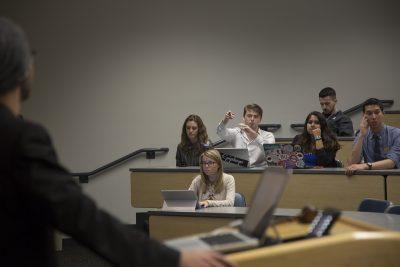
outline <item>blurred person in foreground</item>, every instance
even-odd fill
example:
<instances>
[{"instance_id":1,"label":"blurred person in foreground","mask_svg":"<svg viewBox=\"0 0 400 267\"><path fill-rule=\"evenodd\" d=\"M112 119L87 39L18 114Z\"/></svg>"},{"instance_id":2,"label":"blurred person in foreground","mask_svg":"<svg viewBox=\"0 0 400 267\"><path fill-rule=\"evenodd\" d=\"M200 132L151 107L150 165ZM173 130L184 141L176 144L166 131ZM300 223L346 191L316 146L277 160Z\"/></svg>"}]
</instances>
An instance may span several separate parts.
<instances>
[{"instance_id":1,"label":"blurred person in foreground","mask_svg":"<svg viewBox=\"0 0 400 267\"><path fill-rule=\"evenodd\" d=\"M0 223L0 263L5 266L56 266L54 250L54 228L72 237L116 266L233 266L224 257L213 252L200 251L192 252L178 252L148 238L144 233L129 228L107 213L97 208L96 203L83 193L81 189L72 179L68 171L59 164L50 138L47 132L42 126L19 118L22 102L29 97L33 72L33 61L28 42L22 29L9 20L0 17L0 206L2 213Z\"/></svg>"}]
</instances>

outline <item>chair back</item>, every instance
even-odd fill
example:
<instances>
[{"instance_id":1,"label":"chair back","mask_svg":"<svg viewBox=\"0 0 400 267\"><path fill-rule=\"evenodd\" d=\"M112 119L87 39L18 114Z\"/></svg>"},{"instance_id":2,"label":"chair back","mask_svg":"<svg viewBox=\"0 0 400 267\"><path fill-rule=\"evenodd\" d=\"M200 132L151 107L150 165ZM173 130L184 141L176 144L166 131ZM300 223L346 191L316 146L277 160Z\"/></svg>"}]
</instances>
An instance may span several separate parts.
<instances>
[{"instance_id":1,"label":"chair back","mask_svg":"<svg viewBox=\"0 0 400 267\"><path fill-rule=\"evenodd\" d=\"M366 198L361 202L359 206L358 211L365 212L371 212L384 213L387 208L392 204L390 201L377 199Z\"/></svg>"},{"instance_id":2,"label":"chair back","mask_svg":"<svg viewBox=\"0 0 400 267\"><path fill-rule=\"evenodd\" d=\"M235 195L234 203L234 207L246 207L246 201L244 196L240 193L236 192Z\"/></svg>"},{"instance_id":3,"label":"chair back","mask_svg":"<svg viewBox=\"0 0 400 267\"><path fill-rule=\"evenodd\" d=\"M400 215L400 205L391 205L393 206L388 207L385 212L385 213L394 214Z\"/></svg>"}]
</instances>

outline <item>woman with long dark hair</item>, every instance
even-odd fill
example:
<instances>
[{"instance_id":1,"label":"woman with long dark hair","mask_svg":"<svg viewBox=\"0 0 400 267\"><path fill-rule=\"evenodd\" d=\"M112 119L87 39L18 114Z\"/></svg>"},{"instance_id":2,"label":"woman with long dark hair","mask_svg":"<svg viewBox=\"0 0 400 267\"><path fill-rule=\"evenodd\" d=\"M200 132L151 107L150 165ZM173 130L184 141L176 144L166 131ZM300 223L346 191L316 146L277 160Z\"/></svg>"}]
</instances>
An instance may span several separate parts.
<instances>
[{"instance_id":1,"label":"woman with long dark hair","mask_svg":"<svg viewBox=\"0 0 400 267\"><path fill-rule=\"evenodd\" d=\"M199 166L199 158L202 153L209 148L211 143L208 137L207 131L205 126L201 118L197 115L191 113L185 120L182 127L181 136L181 142L177 145L176 160L176 166L180 167L193 166Z\"/></svg>"},{"instance_id":2,"label":"woman with long dark hair","mask_svg":"<svg viewBox=\"0 0 400 267\"><path fill-rule=\"evenodd\" d=\"M301 146L304 154L304 160L307 167L339 167L338 163L335 159L336 153L340 148L340 144L339 144L335 134L330 130L324 117L319 111L314 111L309 113L305 121L303 133L294 137L292 144Z\"/></svg>"}]
</instances>

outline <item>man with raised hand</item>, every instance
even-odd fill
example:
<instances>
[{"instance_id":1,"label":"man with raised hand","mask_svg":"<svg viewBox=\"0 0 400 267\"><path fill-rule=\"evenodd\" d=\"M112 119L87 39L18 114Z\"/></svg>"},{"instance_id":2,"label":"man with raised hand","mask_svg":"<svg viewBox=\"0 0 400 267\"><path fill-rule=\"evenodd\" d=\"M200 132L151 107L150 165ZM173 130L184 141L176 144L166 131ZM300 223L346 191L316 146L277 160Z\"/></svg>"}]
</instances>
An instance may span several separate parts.
<instances>
[{"instance_id":1,"label":"man with raised hand","mask_svg":"<svg viewBox=\"0 0 400 267\"><path fill-rule=\"evenodd\" d=\"M236 148L247 148L249 153L250 167L265 166L266 162L263 144L272 144L276 142L273 134L269 132L260 129L259 125L262 119L263 111L259 105L255 104L249 104L244 107L243 116L243 122L238 124L237 127L231 128L226 127L228 121L234 119L235 115L234 113L230 111L226 112L223 120L218 124L217 131L218 136L229 143Z\"/></svg>"}]
</instances>

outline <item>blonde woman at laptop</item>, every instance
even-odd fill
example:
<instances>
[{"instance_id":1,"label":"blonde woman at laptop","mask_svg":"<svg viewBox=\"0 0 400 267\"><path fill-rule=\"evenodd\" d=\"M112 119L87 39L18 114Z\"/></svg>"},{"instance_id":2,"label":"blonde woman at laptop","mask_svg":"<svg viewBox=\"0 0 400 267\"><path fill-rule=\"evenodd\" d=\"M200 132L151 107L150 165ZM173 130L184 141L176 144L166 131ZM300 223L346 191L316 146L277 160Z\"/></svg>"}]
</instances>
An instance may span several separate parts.
<instances>
[{"instance_id":1,"label":"blonde woman at laptop","mask_svg":"<svg viewBox=\"0 0 400 267\"><path fill-rule=\"evenodd\" d=\"M201 174L194 178L188 190L193 190L198 197L199 203L202 207L229 206L234 206L235 190L235 182L233 176L225 173L223 171L221 156L217 150L211 149L213 150L208 150L201 154L200 159L200 168Z\"/></svg>"}]
</instances>

